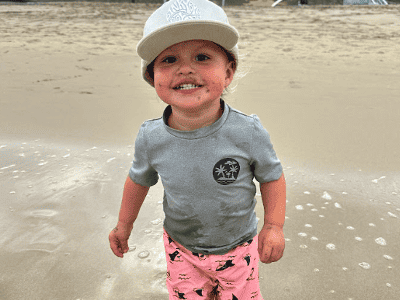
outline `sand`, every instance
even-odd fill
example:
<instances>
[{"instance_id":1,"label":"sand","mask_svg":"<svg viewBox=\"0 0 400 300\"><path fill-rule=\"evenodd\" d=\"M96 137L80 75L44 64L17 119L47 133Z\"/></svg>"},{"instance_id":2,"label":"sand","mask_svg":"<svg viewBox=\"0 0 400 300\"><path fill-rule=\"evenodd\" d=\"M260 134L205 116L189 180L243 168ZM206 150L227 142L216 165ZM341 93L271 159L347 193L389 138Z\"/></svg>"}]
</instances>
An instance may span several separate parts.
<instances>
[{"instance_id":1,"label":"sand","mask_svg":"<svg viewBox=\"0 0 400 300\"><path fill-rule=\"evenodd\" d=\"M113 255L108 244L108 235L117 220L123 185L133 157L134 138L143 120L159 117L165 106L156 96L154 90L141 80L135 47L141 36L144 23L156 6L139 4L75 3L48 3L44 5L0 5L0 221L0 299L153 299L168 300L165 284L166 265L162 237L162 184L152 187L135 224L130 240L131 251L121 260ZM284 230L287 241L284 257L271 265L260 264L260 284L264 299L398 299L400 271L398 251L400 244L400 135L398 119L400 108L399 6L311 8L280 7L270 8L269 2L255 5L225 8L231 23L239 29L241 36L239 47L241 52L240 72L248 74L232 83L238 87L227 99L228 104L248 114L256 113L270 133L275 148L282 161L287 181L287 218ZM258 193L256 214L262 221L263 207Z\"/></svg>"}]
</instances>

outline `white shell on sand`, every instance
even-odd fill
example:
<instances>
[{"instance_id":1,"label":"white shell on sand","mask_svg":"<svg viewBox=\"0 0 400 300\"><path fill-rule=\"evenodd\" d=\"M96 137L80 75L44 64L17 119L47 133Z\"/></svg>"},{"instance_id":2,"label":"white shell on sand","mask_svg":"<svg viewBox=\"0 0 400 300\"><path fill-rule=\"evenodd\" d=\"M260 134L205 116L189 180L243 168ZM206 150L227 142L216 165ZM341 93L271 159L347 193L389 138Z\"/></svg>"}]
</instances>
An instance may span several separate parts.
<instances>
[{"instance_id":1,"label":"white shell on sand","mask_svg":"<svg viewBox=\"0 0 400 300\"><path fill-rule=\"evenodd\" d=\"M143 251L138 254L138 257L144 259L142 258L147 258L150 254L150 252L146 250Z\"/></svg>"},{"instance_id":2,"label":"white shell on sand","mask_svg":"<svg viewBox=\"0 0 400 300\"><path fill-rule=\"evenodd\" d=\"M336 246L334 244L330 243L326 245L326 248L329 250L336 250Z\"/></svg>"},{"instance_id":3,"label":"white shell on sand","mask_svg":"<svg viewBox=\"0 0 400 300\"><path fill-rule=\"evenodd\" d=\"M322 198L328 200L332 200L332 198L328 192L324 191Z\"/></svg>"},{"instance_id":4,"label":"white shell on sand","mask_svg":"<svg viewBox=\"0 0 400 300\"><path fill-rule=\"evenodd\" d=\"M380 245L384 246L387 245L386 240L384 238L380 237L376 239L375 238L375 242Z\"/></svg>"},{"instance_id":5,"label":"white shell on sand","mask_svg":"<svg viewBox=\"0 0 400 300\"><path fill-rule=\"evenodd\" d=\"M365 262L361 262L360 264L359 262L359 266L365 269L370 269L371 268L370 264L369 264Z\"/></svg>"}]
</instances>

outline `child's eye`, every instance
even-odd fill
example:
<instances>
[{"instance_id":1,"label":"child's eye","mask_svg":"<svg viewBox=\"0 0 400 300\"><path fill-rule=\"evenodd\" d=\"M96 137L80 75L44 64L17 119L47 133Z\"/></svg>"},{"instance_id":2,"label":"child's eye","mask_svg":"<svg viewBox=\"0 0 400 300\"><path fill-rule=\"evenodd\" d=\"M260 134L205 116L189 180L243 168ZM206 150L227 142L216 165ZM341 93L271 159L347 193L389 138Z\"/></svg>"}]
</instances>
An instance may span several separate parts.
<instances>
[{"instance_id":1,"label":"child's eye","mask_svg":"<svg viewBox=\"0 0 400 300\"><path fill-rule=\"evenodd\" d=\"M162 62L172 63L176 61L176 58L172 56L168 56L170 57L166 57Z\"/></svg>"},{"instance_id":2,"label":"child's eye","mask_svg":"<svg viewBox=\"0 0 400 300\"><path fill-rule=\"evenodd\" d=\"M198 57L199 59L197 60L201 61L204 61L208 59L210 59L207 55L203 54L200 54L196 56L196 61Z\"/></svg>"},{"instance_id":3,"label":"child's eye","mask_svg":"<svg viewBox=\"0 0 400 300\"><path fill-rule=\"evenodd\" d=\"M171 64L177 61L177 58L173 56L169 56L165 58L162 62L164 62L168 64ZM203 54L200 54L196 56L196 61L204 61L210 59L207 55Z\"/></svg>"}]
</instances>

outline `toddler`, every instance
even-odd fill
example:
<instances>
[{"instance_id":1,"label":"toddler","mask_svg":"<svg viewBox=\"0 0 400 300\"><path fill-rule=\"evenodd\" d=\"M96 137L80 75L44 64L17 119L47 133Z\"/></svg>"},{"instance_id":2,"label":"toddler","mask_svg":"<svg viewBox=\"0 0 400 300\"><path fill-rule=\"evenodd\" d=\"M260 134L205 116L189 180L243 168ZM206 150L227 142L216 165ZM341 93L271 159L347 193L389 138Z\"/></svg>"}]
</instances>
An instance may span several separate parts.
<instances>
[{"instance_id":1,"label":"toddler","mask_svg":"<svg viewBox=\"0 0 400 300\"><path fill-rule=\"evenodd\" d=\"M153 87L161 100L167 104L162 117L144 122L140 129L135 142L135 156L125 184L118 223L109 236L111 249L116 256L121 257L128 251L128 239L142 204L151 186L155 185L160 177L164 188L163 207L165 215L163 226L163 235L167 264L167 285L170 300L181 299L262 300L259 283L258 262L269 263L277 261L282 257L285 245L283 227L285 218L286 188L281 164L276 155L267 132L256 115L247 115L231 107L222 100L221 96L232 80L238 65L238 32L229 22L223 9L207 0L171 0L160 7L150 16L145 25L143 37L137 45L137 51L142 60L142 75L145 81ZM259 183L265 212L263 229L257 235L257 221L254 209L256 204L254 176Z\"/></svg>"}]
</instances>

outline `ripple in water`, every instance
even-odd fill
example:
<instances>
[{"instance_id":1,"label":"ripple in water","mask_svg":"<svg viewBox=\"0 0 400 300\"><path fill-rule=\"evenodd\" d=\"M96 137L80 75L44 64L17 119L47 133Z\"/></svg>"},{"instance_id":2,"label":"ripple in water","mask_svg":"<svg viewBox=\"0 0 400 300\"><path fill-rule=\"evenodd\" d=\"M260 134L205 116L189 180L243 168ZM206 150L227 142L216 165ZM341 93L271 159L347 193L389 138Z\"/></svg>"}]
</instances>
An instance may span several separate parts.
<instances>
[{"instance_id":1,"label":"ripple in water","mask_svg":"<svg viewBox=\"0 0 400 300\"><path fill-rule=\"evenodd\" d=\"M30 212L30 215L35 216L37 216L42 217L40 216L46 217L50 217L56 215L58 212L54 210L48 209L43 209L39 210L35 210Z\"/></svg>"}]
</instances>

